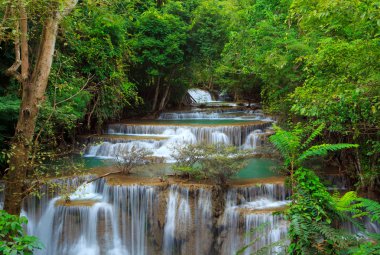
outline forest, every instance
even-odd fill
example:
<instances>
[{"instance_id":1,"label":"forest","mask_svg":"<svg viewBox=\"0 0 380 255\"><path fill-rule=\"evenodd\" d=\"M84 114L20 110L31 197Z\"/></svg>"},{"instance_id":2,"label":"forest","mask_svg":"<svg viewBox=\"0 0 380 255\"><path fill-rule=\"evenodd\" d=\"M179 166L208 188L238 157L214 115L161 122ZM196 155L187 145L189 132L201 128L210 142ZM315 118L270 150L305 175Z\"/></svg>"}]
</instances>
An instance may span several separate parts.
<instances>
[{"instance_id":1,"label":"forest","mask_svg":"<svg viewBox=\"0 0 380 255\"><path fill-rule=\"evenodd\" d=\"M380 254L380 2L373 0L0 0L0 209L0 254L108 254L118 255L171 254ZM239 177L242 171L261 172L268 164L276 170L263 177ZM95 196L80 198L78 186ZM44 224L63 227L46 231ZM96 168L87 166L90 158L96 160ZM271 236L262 241L256 234L265 233ZM277 239L271 239L277 227L279 232ZM210 99L196 99L203 93ZM258 202L267 199L266 207Z\"/></svg>"}]
</instances>

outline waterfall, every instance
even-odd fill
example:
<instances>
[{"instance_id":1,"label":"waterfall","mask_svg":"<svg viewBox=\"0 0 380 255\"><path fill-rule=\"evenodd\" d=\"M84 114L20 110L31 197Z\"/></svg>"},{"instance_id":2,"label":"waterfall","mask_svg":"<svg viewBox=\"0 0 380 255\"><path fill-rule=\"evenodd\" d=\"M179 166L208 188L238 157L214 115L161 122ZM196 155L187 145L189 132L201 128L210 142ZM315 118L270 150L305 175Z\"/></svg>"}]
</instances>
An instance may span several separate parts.
<instances>
[{"instance_id":1,"label":"waterfall","mask_svg":"<svg viewBox=\"0 0 380 255\"><path fill-rule=\"evenodd\" d=\"M244 120L259 121L257 120L273 122L274 121L271 117L265 116L262 112L250 111L245 111L240 109L234 110L212 110L192 112L167 112L161 113L158 119L161 120L201 120L205 119L216 120Z\"/></svg>"},{"instance_id":2,"label":"waterfall","mask_svg":"<svg viewBox=\"0 0 380 255\"><path fill-rule=\"evenodd\" d=\"M109 124L104 135L87 138L88 145L85 153L85 157L111 158L115 159L123 151L129 151L132 147L139 148L144 148L152 152L154 157L162 158L167 162L173 162L171 155L174 149L179 145L200 143L219 144L221 143L240 147L244 149L255 149L258 144L260 131L271 127L273 121L260 121L265 117L261 111L255 111L251 114L244 110L237 108L233 109L215 109L197 112L190 111L186 112L174 112L161 114L160 119L177 121L161 121L150 123L145 122L127 123L117 123ZM232 125L212 124L208 121L204 121L200 123L181 121L187 119L214 119L225 120Z\"/></svg>"},{"instance_id":3,"label":"waterfall","mask_svg":"<svg viewBox=\"0 0 380 255\"><path fill-rule=\"evenodd\" d=\"M181 188L175 185L170 188L166 217L166 222L164 230L164 247L163 254L168 255L175 254L175 250L181 250L181 254L187 254L186 245L181 244L187 239L187 235L191 232L191 228L193 227L190 207L189 196L189 189L185 188Z\"/></svg>"},{"instance_id":4,"label":"waterfall","mask_svg":"<svg viewBox=\"0 0 380 255\"><path fill-rule=\"evenodd\" d=\"M134 185L126 186L111 186L105 185L104 192L104 200L112 205L114 209L114 213L113 217L116 219L121 219L120 229L121 235L122 245L129 248L130 254L137 255L141 255L148 254L148 239L148 224L152 221L153 215L153 206L155 199L155 187Z\"/></svg>"},{"instance_id":5,"label":"waterfall","mask_svg":"<svg viewBox=\"0 0 380 255\"><path fill-rule=\"evenodd\" d=\"M117 124L113 124L109 126L108 133L126 134L139 136L142 135L157 135L168 138L165 140L153 141L147 140L137 140L118 143L104 142L100 144L93 144L88 146L85 157L116 158L121 152L130 150L133 147L140 148L144 148L153 152L153 156L165 158L170 161L172 150L180 144L191 144L203 142L215 144L221 143L239 146L245 141L244 147L252 148L253 145L250 145L252 138L258 135L257 127L264 127L270 125L270 123L264 123L260 124L250 124L239 126L199 126L189 127L158 125L139 125ZM254 142L257 143L256 137Z\"/></svg>"},{"instance_id":6,"label":"waterfall","mask_svg":"<svg viewBox=\"0 0 380 255\"><path fill-rule=\"evenodd\" d=\"M104 142L100 144L96 144L89 147L87 152L84 157L88 157L111 158L115 158L122 153L126 151L130 151L133 148L139 148L137 149L143 148L152 151L159 148L162 144L162 142L160 141L129 141L131 142L120 143L116 143Z\"/></svg>"},{"instance_id":7,"label":"waterfall","mask_svg":"<svg viewBox=\"0 0 380 255\"><path fill-rule=\"evenodd\" d=\"M210 248L210 244L208 240L212 241L212 196L210 191L203 189L199 189L197 195L197 201L195 201L195 218L194 223L196 227L196 240L195 244L196 250L195 254L209 254Z\"/></svg>"},{"instance_id":8,"label":"waterfall","mask_svg":"<svg viewBox=\"0 0 380 255\"><path fill-rule=\"evenodd\" d=\"M215 219L213 213L212 188L207 186L202 187L191 185L150 186L133 184L122 186L109 186L103 179L91 183L82 185L70 196L71 202L67 205L63 204L60 197L54 197L44 196L40 199L28 198L24 206L23 213L30 221L28 228L28 234L35 235L46 245L46 249L35 253L39 255L71 255L78 254L115 255L128 254L139 255L154 254L187 255L206 255L216 251L220 254L233 254L239 249L257 239L247 250L244 254L251 254L266 246L284 239L288 228L287 224L280 215L272 215L271 211L276 211L288 204L287 198L289 194L284 184L259 184L252 186L241 186L229 188L226 195L225 210L219 218ZM282 251L281 247L270 247L268 254L272 254L277 251ZM259 227L261 231L257 233L251 231ZM44 210L38 210L38 203Z\"/></svg>"},{"instance_id":9,"label":"waterfall","mask_svg":"<svg viewBox=\"0 0 380 255\"><path fill-rule=\"evenodd\" d=\"M222 248L222 254L234 254L245 245L249 245L243 254L250 254L254 253L268 245L278 242L286 237L288 227L281 215L273 215L270 211L286 206L289 202L284 199L289 195L283 184L263 184L253 187L245 187L230 189L227 194L226 199L226 208L222 220L222 224L225 229L225 236ZM269 248L267 254L272 254L283 249L278 246Z\"/></svg>"},{"instance_id":10,"label":"waterfall","mask_svg":"<svg viewBox=\"0 0 380 255\"><path fill-rule=\"evenodd\" d=\"M186 112L184 113L161 113L159 117L159 119L164 120L175 120L194 119L219 119L220 117L220 113L216 112Z\"/></svg>"},{"instance_id":11,"label":"waterfall","mask_svg":"<svg viewBox=\"0 0 380 255\"><path fill-rule=\"evenodd\" d=\"M204 103L211 102L212 100L211 94L208 91L194 88L195 89L189 89L188 92L192 98L193 99L195 100L195 103Z\"/></svg>"},{"instance_id":12,"label":"waterfall","mask_svg":"<svg viewBox=\"0 0 380 255\"><path fill-rule=\"evenodd\" d=\"M166 136L170 134L168 130L175 132L178 130L187 130L193 134L196 138L197 142L207 142L212 143L211 139L212 133L217 132L221 132L225 134L230 140L232 144L237 146L241 146L245 140L248 134L253 131L259 129L264 129L271 126L273 124L270 122L254 123L249 123L245 124L228 126L186 126L186 127L171 125L156 125L142 124L138 125L132 124L115 124L109 125L107 133L112 134L122 134L145 135L157 135Z\"/></svg>"},{"instance_id":13,"label":"waterfall","mask_svg":"<svg viewBox=\"0 0 380 255\"><path fill-rule=\"evenodd\" d=\"M225 134L221 132L216 131L211 134L211 142L214 144L226 144L226 145L230 144L230 142L229 137Z\"/></svg>"},{"instance_id":14,"label":"waterfall","mask_svg":"<svg viewBox=\"0 0 380 255\"><path fill-rule=\"evenodd\" d=\"M262 130L258 129L251 132L250 132L246 138L245 142L243 146L244 149L251 149L255 150L257 148L260 136L260 134L263 134Z\"/></svg>"},{"instance_id":15,"label":"waterfall","mask_svg":"<svg viewBox=\"0 0 380 255\"><path fill-rule=\"evenodd\" d=\"M134 185L126 186L109 186L101 180L81 186L70 196L71 201L80 203L72 205L60 205L61 197L56 197L50 200L40 217L33 208L32 202L38 203L37 199L30 199L28 207L23 210L23 214L29 219L28 234L37 236L45 245L45 249L36 253L41 255L50 254L62 255L91 254L121 255L130 254L138 255L149 254L147 247L147 226L152 217L152 212L155 189L151 187Z\"/></svg>"},{"instance_id":16,"label":"waterfall","mask_svg":"<svg viewBox=\"0 0 380 255\"><path fill-rule=\"evenodd\" d=\"M202 188L192 191L194 198L190 198L190 192L189 188L181 187L175 185L170 187L169 195L168 197L164 233L164 237L163 254L168 255L181 254L185 255L190 254L204 255L209 254L211 248L212 238L212 208L211 191Z\"/></svg>"}]
</instances>

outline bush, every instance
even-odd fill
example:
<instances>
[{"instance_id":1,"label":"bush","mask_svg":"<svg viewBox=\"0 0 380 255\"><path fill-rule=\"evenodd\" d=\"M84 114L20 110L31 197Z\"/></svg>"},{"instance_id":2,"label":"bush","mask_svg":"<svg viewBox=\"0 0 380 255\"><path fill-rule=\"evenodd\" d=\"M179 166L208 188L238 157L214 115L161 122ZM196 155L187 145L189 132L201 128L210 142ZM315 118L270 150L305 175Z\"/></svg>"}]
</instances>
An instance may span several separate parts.
<instances>
[{"instance_id":1,"label":"bush","mask_svg":"<svg viewBox=\"0 0 380 255\"><path fill-rule=\"evenodd\" d=\"M149 158L152 154L152 152L144 148L137 148L136 146L132 146L132 148L128 149L123 149L117 156L117 168L124 174L130 174L131 171L137 166L151 163L151 158Z\"/></svg>"},{"instance_id":2,"label":"bush","mask_svg":"<svg viewBox=\"0 0 380 255\"><path fill-rule=\"evenodd\" d=\"M34 250L43 248L42 244L37 237L31 236L24 235L23 224L27 224L27 217L20 217L9 214L3 210L0 210L0 254L7 255L18 255L16 254L32 255Z\"/></svg>"},{"instance_id":3,"label":"bush","mask_svg":"<svg viewBox=\"0 0 380 255\"><path fill-rule=\"evenodd\" d=\"M247 156L249 155L249 151L243 151L233 146L228 146L221 144L212 145L206 144L188 144L183 146L179 146L173 149L172 157L177 161L173 166L173 170L192 179L213 179L218 184L225 185L228 179L230 178L247 165Z\"/></svg>"}]
</instances>

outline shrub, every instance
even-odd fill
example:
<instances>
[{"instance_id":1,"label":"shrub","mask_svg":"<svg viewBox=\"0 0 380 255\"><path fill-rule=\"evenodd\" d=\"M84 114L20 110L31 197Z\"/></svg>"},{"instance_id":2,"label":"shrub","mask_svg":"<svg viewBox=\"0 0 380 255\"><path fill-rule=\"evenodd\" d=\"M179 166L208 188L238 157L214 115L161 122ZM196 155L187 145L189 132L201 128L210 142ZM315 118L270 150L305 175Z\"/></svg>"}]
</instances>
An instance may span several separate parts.
<instances>
[{"instance_id":1,"label":"shrub","mask_svg":"<svg viewBox=\"0 0 380 255\"><path fill-rule=\"evenodd\" d=\"M228 146L221 144L188 144L183 146L179 146L173 150L172 156L176 161L173 167L173 170L192 179L213 179L218 184L225 185L228 179L230 178L247 165L247 156L249 155L249 151L243 151L233 146Z\"/></svg>"},{"instance_id":2,"label":"shrub","mask_svg":"<svg viewBox=\"0 0 380 255\"><path fill-rule=\"evenodd\" d=\"M24 233L23 224L27 224L27 217L20 217L9 214L3 210L0 210L0 254L7 255L18 255L16 254L32 255L34 250L43 248L42 244L37 237L25 235Z\"/></svg>"}]
</instances>

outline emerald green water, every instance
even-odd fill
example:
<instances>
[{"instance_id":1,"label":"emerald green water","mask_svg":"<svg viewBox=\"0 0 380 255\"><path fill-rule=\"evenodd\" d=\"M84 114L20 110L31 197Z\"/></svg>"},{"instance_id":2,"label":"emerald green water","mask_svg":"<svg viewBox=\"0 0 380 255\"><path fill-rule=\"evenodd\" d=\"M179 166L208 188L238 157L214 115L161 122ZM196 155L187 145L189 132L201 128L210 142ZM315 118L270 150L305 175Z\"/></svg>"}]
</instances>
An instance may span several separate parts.
<instances>
[{"instance_id":1,"label":"emerald green water","mask_svg":"<svg viewBox=\"0 0 380 255\"><path fill-rule=\"evenodd\" d=\"M244 168L237 174L232 179L241 179L264 178L276 176L280 176L277 171L279 166L278 162L272 159L260 158L254 158L250 159L248 165ZM151 164L153 165L146 166L143 171L139 171L138 175L149 177L160 176L164 174L168 174L172 172L170 169L170 164ZM114 165L115 161L111 160L107 160L95 158L82 158L85 168L90 168L106 166Z\"/></svg>"},{"instance_id":2,"label":"emerald green water","mask_svg":"<svg viewBox=\"0 0 380 255\"><path fill-rule=\"evenodd\" d=\"M115 165L115 161L110 159L100 159L98 158L90 157L88 158L81 158L82 162L83 162L84 168L89 169L89 168L100 167Z\"/></svg>"},{"instance_id":3,"label":"emerald green water","mask_svg":"<svg viewBox=\"0 0 380 255\"><path fill-rule=\"evenodd\" d=\"M262 158L256 158L249 160L249 161L248 165L244 168L237 174L232 178L235 179L245 179L260 178L264 178L276 176L280 176L279 175L277 171L279 165L275 160Z\"/></svg>"}]
</instances>

